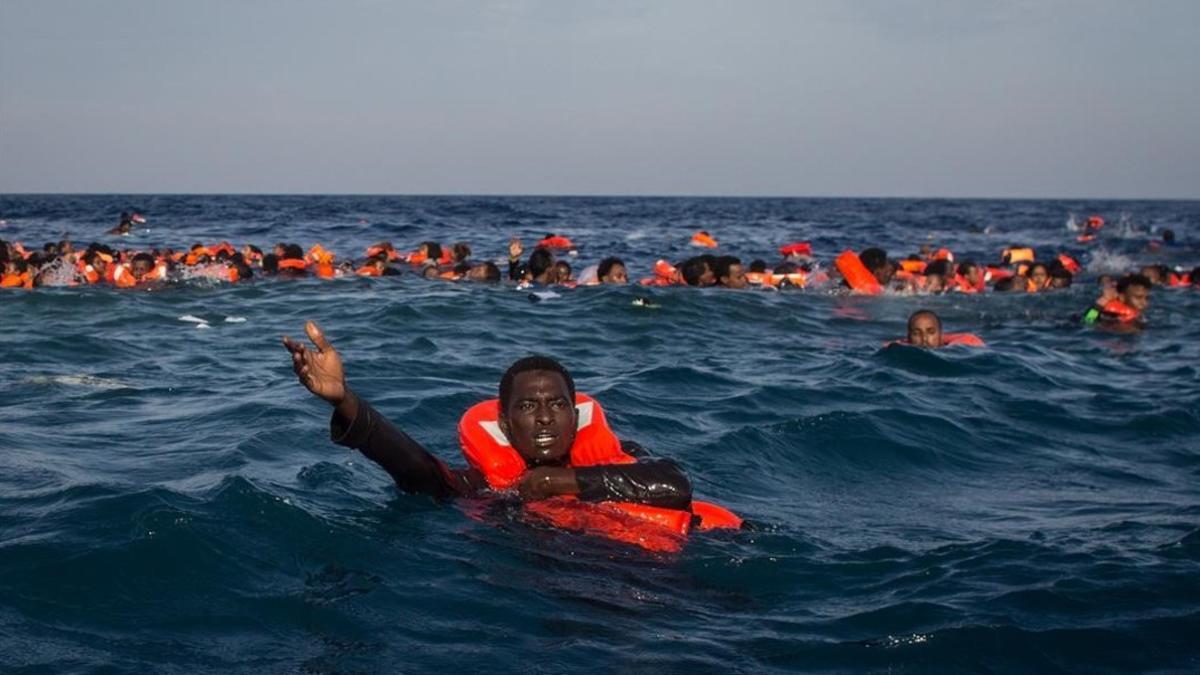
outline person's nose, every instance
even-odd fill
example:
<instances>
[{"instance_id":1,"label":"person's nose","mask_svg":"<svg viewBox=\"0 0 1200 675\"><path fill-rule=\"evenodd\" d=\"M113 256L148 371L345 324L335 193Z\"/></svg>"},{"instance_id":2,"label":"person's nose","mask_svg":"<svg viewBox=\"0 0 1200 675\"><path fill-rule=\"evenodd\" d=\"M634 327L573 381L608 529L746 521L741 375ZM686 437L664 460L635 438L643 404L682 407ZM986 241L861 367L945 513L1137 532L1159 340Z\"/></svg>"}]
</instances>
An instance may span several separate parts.
<instances>
[{"instance_id":1,"label":"person's nose","mask_svg":"<svg viewBox=\"0 0 1200 675\"><path fill-rule=\"evenodd\" d=\"M542 405L537 408L535 415L535 421L540 424L547 425L553 422L553 417L549 405Z\"/></svg>"}]
</instances>

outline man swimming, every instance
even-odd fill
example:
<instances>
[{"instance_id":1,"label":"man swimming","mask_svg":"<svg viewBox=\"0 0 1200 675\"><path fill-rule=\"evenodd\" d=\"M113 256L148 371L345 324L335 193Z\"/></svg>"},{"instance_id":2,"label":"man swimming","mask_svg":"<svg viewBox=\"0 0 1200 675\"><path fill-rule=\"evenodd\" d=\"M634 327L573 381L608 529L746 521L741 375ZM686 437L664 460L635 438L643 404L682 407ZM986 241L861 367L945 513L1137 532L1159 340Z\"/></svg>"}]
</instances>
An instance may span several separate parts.
<instances>
[{"instance_id":1,"label":"man swimming","mask_svg":"<svg viewBox=\"0 0 1200 675\"><path fill-rule=\"evenodd\" d=\"M922 309L917 311L910 315L907 326L907 338L897 343L918 347L935 349L951 345L984 346L984 342L975 335L968 333L944 333L940 317L934 311Z\"/></svg>"},{"instance_id":2,"label":"man swimming","mask_svg":"<svg viewBox=\"0 0 1200 675\"><path fill-rule=\"evenodd\" d=\"M515 361L500 380L497 430L526 465L515 488L522 501L535 501L568 494L583 502L624 502L686 511L692 507L692 488L687 476L671 461L643 459L633 463L572 467L571 454L579 421L573 379L559 363L545 356L532 356ZM486 475L479 468L451 469L350 390L345 378L341 357L314 322L309 321L304 328L315 349L286 337L282 340L292 357L294 370L302 385L332 406L331 439L338 444L357 449L388 472L402 491L441 499L477 495L491 489ZM639 451L635 444L622 444L622 450Z\"/></svg>"}]
</instances>

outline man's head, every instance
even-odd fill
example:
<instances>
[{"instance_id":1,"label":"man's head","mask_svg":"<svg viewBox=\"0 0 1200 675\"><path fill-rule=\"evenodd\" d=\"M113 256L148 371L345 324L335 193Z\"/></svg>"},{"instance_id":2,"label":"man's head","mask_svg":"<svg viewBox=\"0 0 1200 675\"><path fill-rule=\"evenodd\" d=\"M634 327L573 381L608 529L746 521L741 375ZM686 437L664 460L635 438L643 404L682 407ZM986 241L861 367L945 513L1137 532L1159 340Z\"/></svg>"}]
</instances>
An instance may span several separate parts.
<instances>
[{"instance_id":1,"label":"man's head","mask_svg":"<svg viewBox=\"0 0 1200 675\"><path fill-rule=\"evenodd\" d=\"M564 367L552 358L536 355L517 360L503 375L499 389L499 413L498 424L514 449L530 466L562 464L569 459L570 450L575 438L577 418L574 381Z\"/></svg>"},{"instance_id":2,"label":"man's head","mask_svg":"<svg viewBox=\"0 0 1200 675\"><path fill-rule=\"evenodd\" d=\"M1162 234L1162 239L1164 243L1171 244L1175 243L1175 234L1173 230L1169 229L1165 229Z\"/></svg>"},{"instance_id":3,"label":"man's head","mask_svg":"<svg viewBox=\"0 0 1200 675\"><path fill-rule=\"evenodd\" d=\"M714 284L716 280L715 275L708 261L708 256L696 256L685 261L681 264L680 269L681 274L686 284L690 286L710 286Z\"/></svg>"},{"instance_id":4,"label":"man's head","mask_svg":"<svg viewBox=\"0 0 1200 675\"><path fill-rule=\"evenodd\" d=\"M461 263L465 261L472 253L470 246L464 242L455 242L451 249L451 258L453 262Z\"/></svg>"},{"instance_id":5,"label":"man's head","mask_svg":"<svg viewBox=\"0 0 1200 675\"><path fill-rule=\"evenodd\" d=\"M552 253L546 248L537 248L530 254L528 262L528 269L534 280L539 282L552 283L555 279L546 276L548 271L552 269L554 265L554 258Z\"/></svg>"},{"instance_id":6,"label":"man's head","mask_svg":"<svg viewBox=\"0 0 1200 675\"><path fill-rule=\"evenodd\" d=\"M149 253L138 253L133 258L130 264L130 270L134 277L140 280L152 271L155 266L155 260Z\"/></svg>"},{"instance_id":7,"label":"man's head","mask_svg":"<svg viewBox=\"0 0 1200 675\"><path fill-rule=\"evenodd\" d=\"M919 310L911 315L908 321L908 342L914 346L933 348L942 347L942 325L939 317L932 310Z\"/></svg>"},{"instance_id":8,"label":"man's head","mask_svg":"<svg viewBox=\"0 0 1200 675\"><path fill-rule=\"evenodd\" d=\"M597 277L602 284L624 284L628 283L627 270L625 265L621 259L614 257L610 257L602 259L597 268Z\"/></svg>"},{"instance_id":9,"label":"man's head","mask_svg":"<svg viewBox=\"0 0 1200 675\"><path fill-rule=\"evenodd\" d=\"M713 272L719 285L729 288L741 289L748 286L748 281L745 275L740 259L734 256L720 256L716 258Z\"/></svg>"},{"instance_id":10,"label":"man's head","mask_svg":"<svg viewBox=\"0 0 1200 675\"><path fill-rule=\"evenodd\" d=\"M501 274L499 268L492 261L487 261L470 266L465 275L466 279L470 281L481 282L499 282L501 279Z\"/></svg>"},{"instance_id":11,"label":"man's head","mask_svg":"<svg viewBox=\"0 0 1200 675\"><path fill-rule=\"evenodd\" d=\"M430 241L421 242L419 246L419 252L424 253L429 260L438 261L442 256L442 251L440 243Z\"/></svg>"},{"instance_id":12,"label":"man's head","mask_svg":"<svg viewBox=\"0 0 1200 675\"><path fill-rule=\"evenodd\" d=\"M880 284L885 285L890 282L894 273L894 268L888 259L886 251L875 247L866 249L859 254L859 258L863 265L876 279Z\"/></svg>"},{"instance_id":13,"label":"man's head","mask_svg":"<svg viewBox=\"0 0 1200 675\"><path fill-rule=\"evenodd\" d=\"M1032 289L1039 290L1044 289L1048 286L1049 278L1049 269L1045 264L1038 262L1034 262L1028 269L1027 277L1031 285Z\"/></svg>"},{"instance_id":14,"label":"man's head","mask_svg":"<svg viewBox=\"0 0 1200 675\"><path fill-rule=\"evenodd\" d=\"M1142 274L1132 274L1124 277L1118 282L1116 290L1125 304L1141 312L1148 306L1150 291L1153 285L1151 281Z\"/></svg>"},{"instance_id":15,"label":"man's head","mask_svg":"<svg viewBox=\"0 0 1200 675\"><path fill-rule=\"evenodd\" d=\"M959 265L958 272L970 285L978 287L983 285L985 278L985 273L982 267L977 263L968 260Z\"/></svg>"},{"instance_id":16,"label":"man's head","mask_svg":"<svg viewBox=\"0 0 1200 675\"><path fill-rule=\"evenodd\" d=\"M572 281L572 270L570 264L563 260L556 261L554 266L555 272L555 278L558 283L566 283Z\"/></svg>"},{"instance_id":17,"label":"man's head","mask_svg":"<svg viewBox=\"0 0 1200 675\"><path fill-rule=\"evenodd\" d=\"M1145 265L1137 276L1142 276L1154 285L1161 285L1166 283L1169 275L1169 269L1164 265Z\"/></svg>"}]
</instances>

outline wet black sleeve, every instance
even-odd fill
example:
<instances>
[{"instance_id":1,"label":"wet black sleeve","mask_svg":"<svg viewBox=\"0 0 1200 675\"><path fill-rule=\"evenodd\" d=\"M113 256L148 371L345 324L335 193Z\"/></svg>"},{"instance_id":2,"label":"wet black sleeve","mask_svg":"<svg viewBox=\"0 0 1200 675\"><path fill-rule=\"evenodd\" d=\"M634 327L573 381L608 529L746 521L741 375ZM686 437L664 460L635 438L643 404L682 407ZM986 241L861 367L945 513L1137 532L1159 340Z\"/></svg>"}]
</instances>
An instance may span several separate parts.
<instances>
[{"instance_id":1,"label":"wet black sleeve","mask_svg":"<svg viewBox=\"0 0 1200 675\"><path fill-rule=\"evenodd\" d=\"M576 481L580 490L578 498L583 501L617 501L638 503L672 509L690 509L692 498L691 484L685 473L673 462L666 460L652 460L629 464L605 465L576 468Z\"/></svg>"},{"instance_id":2,"label":"wet black sleeve","mask_svg":"<svg viewBox=\"0 0 1200 675\"><path fill-rule=\"evenodd\" d=\"M358 414L354 420L346 420L335 411L331 419L330 431L333 442L356 449L386 470L401 490L409 493L429 495L437 499L476 494L488 486L481 472L475 469L452 469L399 429L364 401L359 399Z\"/></svg>"},{"instance_id":3,"label":"wet black sleeve","mask_svg":"<svg viewBox=\"0 0 1200 675\"><path fill-rule=\"evenodd\" d=\"M508 278L513 281L520 281L523 279L525 271L525 266L519 259L509 259L509 267Z\"/></svg>"}]
</instances>

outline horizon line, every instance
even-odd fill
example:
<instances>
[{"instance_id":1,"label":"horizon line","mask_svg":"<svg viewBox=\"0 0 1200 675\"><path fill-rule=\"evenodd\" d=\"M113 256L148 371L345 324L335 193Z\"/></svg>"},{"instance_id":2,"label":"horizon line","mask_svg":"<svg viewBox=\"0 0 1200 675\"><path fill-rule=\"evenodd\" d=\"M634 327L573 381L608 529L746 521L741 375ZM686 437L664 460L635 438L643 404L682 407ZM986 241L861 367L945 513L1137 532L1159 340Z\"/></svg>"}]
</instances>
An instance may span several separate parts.
<instances>
[{"instance_id":1,"label":"horizon line","mask_svg":"<svg viewBox=\"0 0 1200 675\"><path fill-rule=\"evenodd\" d=\"M477 197L589 199L600 198L693 199L751 199L850 200L858 199L881 200L985 201L1170 201L1181 202L1200 201L1200 196L1192 197L1028 196L866 195L833 195L709 194L670 194L560 193L439 192L417 193L325 192L218 192L196 191L146 192L88 192L46 191L42 192L0 192L0 197L31 196L198 196L327 197Z\"/></svg>"}]
</instances>

